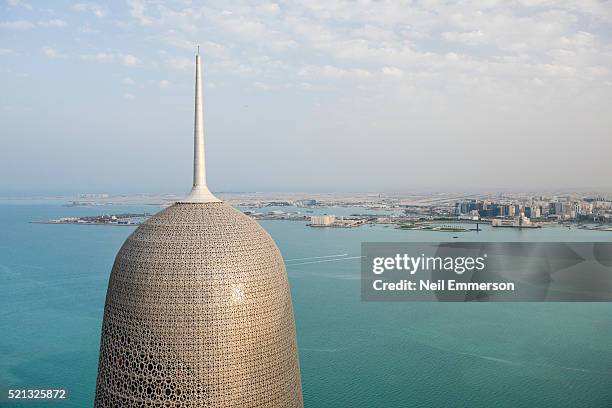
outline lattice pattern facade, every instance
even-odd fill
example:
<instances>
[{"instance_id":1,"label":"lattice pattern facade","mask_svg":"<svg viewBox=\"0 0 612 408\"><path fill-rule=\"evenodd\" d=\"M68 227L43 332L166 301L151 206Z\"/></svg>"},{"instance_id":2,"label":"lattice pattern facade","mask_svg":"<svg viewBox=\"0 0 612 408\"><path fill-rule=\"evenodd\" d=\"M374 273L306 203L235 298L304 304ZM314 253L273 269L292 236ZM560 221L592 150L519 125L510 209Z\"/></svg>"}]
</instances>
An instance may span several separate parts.
<instances>
[{"instance_id":1,"label":"lattice pattern facade","mask_svg":"<svg viewBox=\"0 0 612 408\"><path fill-rule=\"evenodd\" d=\"M97 408L163 407L303 407L291 298L285 268L279 251L271 237L253 220L224 203L177 203L146 221L128 238L117 255L111 274L104 313L95 403Z\"/></svg>"}]
</instances>

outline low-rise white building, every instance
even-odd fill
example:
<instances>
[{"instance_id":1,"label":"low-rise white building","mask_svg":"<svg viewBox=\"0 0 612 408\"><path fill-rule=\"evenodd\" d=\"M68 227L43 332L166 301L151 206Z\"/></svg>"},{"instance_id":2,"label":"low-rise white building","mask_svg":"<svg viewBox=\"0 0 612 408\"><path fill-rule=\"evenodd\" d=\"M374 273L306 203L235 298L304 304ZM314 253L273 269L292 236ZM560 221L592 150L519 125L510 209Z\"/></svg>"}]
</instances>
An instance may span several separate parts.
<instances>
[{"instance_id":1,"label":"low-rise white building","mask_svg":"<svg viewBox=\"0 0 612 408\"><path fill-rule=\"evenodd\" d=\"M335 216L333 215L320 215L318 216L311 216L311 225L316 226L324 226L331 225L335 220Z\"/></svg>"}]
</instances>

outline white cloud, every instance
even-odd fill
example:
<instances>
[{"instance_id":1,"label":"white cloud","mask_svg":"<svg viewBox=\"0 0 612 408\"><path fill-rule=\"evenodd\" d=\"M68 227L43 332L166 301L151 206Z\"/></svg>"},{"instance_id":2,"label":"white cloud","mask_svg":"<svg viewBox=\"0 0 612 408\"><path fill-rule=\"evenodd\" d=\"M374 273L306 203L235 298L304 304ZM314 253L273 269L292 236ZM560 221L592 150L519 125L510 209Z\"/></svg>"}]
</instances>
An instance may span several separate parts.
<instances>
[{"instance_id":1,"label":"white cloud","mask_svg":"<svg viewBox=\"0 0 612 408\"><path fill-rule=\"evenodd\" d=\"M253 86L258 89L265 91L276 89L276 87L270 84L258 81L258 82L253 83Z\"/></svg>"},{"instance_id":2,"label":"white cloud","mask_svg":"<svg viewBox=\"0 0 612 408\"><path fill-rule=\"evenodd\" d=\"M159 84L160 88L168 88L166 87L170 86L170 82L166 80L162 80L158 82L160 83Z\"/></svg>"},{"instance_id":3,"label":"white cloud","mask_svg":"<svg viewBox=\"0 0 612 408\"><path fill-rule=\"evenodd\" d=\"M48 58L52 59L60 57L61 55L58 51L51 47L47 46L43 46L41 49L41 52Z\"/></svg>"},{"instance_id":4,"label":"white cloud","mask_svg":"<svg viewBox=\"0 0 612 408\"><path fill-rule=\"evenodd\" d=\"M262 48L270 49L276 52L289 50L296 47L297 43L292 37L288 35L282 27L274 28L265 20L266 16L258 16L251 13L239 14L235 13L211 12L207 17L208 21L228 35L241 41L256 41ZM271 16L269 18L275 18Z\"/></svg>"},{"instance_id":5,"label":"white cloud","mask_svg":"<svg viewBox=\"0 0 612 408\"><path fill-rule=\"evenodd\" d=\"M602 66L593 66L587 68L588 72L592 75L596 77L601 76L599 77L609 76L612 72L610 68Z\"/></svg>"},{"instance_id":6,"label":"white cloud","mask_svg":"<svg viewBox=\"0 0 612 408\"><path fill-rule=\"evenodd\" d=\"M66 27L67 23L60 19L53 19L45 21L38 21L37 23L27 20L22 20L8 21L0 22L0 27L9 29L22 30L32 29L36 27L36 26L46 28L59 28Z\"/></svg>"},{"instance_id":7,"label":"white cloud","mask_svg":"<svg viewBox=\"0 0 612 408\"><path fill-rule=\"evenodd\" d=\"M210 3L200 7L192 5L153 4L142 0L129 0L128 8L133 24L146 26L147 37L168 46L167 53L159 56L167 67L184 71L193 70L193 59L184 57L184 53L173 56L172 49L190 50L203 38L202 51L206 69L217 75L248 79L256 89L307 89L320 91L352 85L350 92L383 94L387 91L402 96L402 89L413 86L425 93L455 92L459 95L475 86L488 91L516 93L518 88L529 89L536 77L543 87L570 86L554 82L572 77L574 89L596 81L612 80L612 73L596 68L612 66L612 44L602 32L611 18L592 0L579 4L563 0L552 5L548 3L504 2L494 0L467 2L418 1L414 4L345 2L267 3L255 5L239 0L231 5ZM401 83L388 78L406 78ZM416 94L411 88L406 94Z\"/></svg>"},{"instance_id":8,"label":"white cloud","mask_svg":"<svg viewBox=\"0 0 612 408\"><path fill-rule=\"evenodd\" d=\"M171 47L191 50L201 37L210 39L209 45L203 44L202 49L207 69L238 77L251 77L261 83L300 83L299 77L307 77L314 87L321 86L315 82L351 79L365 82L378 81L390 76L431 81L439 86L450 83L457 87L475 80L492 81L511 87L516 86L518 77L526 84L536 75L547 84L546 75L557 75L570 70L541 67L572 67L577 78L589 75L589 67L610 66L611 44L598 34L612 15L594 1L587 0L583 2L522 0L514 2L502 2L493 0L457 3L453 2L423 1L410 5L394 3L328 2L284 3L280 6L274 2L255 5L242 1L231 5L175 6L166 3L153 5L143 0L128 0L128 10L134 22L146 26L151 38L157 39ZM171 52L163 56L168 66L180 70L193 69L193 60L181 56L171 57ZM586 25L587 20L599 23Z\"/></svg>"},{"instance_id":9,"label":"white cloud","mask_svg":"<svg viewBox=\"0 0 612 408\"><path fill-rule=\"evenodd\" d=\"M35 24L33 22L26 20L16 20L14 21L8 21L0 22L0 27L3 28L21 30L30 29L35 27Z\"/></svg>"},{"instance_id":10,"label":"white cloud","mask_svg":"<svg viewBox=\"0 0 612 408\"><path fill-rule=\"evenodd\" d=\"M132 100L136 99L136 96L133 94L129 93L125 93L123 96L124 98L128 100Z\"/></svg>"},{"instance_id":11,"label":"white cloud","mask_svg":"<svg viewBox=\"0 0 612 408\"><path fill-rule=\"evenodd\" d=\"M131 16L135 18L141 25L147 26L152 25L153 21L150 17L146 16L147 9L145 1L140 0L128 0L128 4L130 8L130 12Z\"/></svg>"},{"instance_id":12,"label":"white cloud","mask_svg":"<svg viewBox=\"0 0 612 408\"><path fill-rule=\"evenodd\" d=\"M474 31L464 32L443 32L442 37L448 41L462 43L468 45L477 45L482 44L486 42L484 33L478 29Z\"/></svg>"},{"instance_id":13,"label":"white cloud","mask_svg":"<svg viewBox=\"0 0 612 408\"><path fill-rule=\"evenodd\" d=\"M346 72L344 70L331 65L319 66L314 66L310 65L303 68L299 71L299 75L304 76L312 76L333 77L338 78L344 76Z\"/></svg>"},{"instance_id":14,"label":"white cloud","mask_svg":"<svg viewBox=\"0 0 612 408\"><path fill-rule=\"evenodd\" d=\"M381 71L383 75L390 76L398 78L402 77L404 75L404 71L400 68L394 67L384 66Z\"/></svg>"},{"instance_id":15,"label":"white cloud","mask_svg":"<svg viewBox=\"0 0 612 408\"><path fill-rule=\"evenodd\" d=\"M101 18L106 16L107 12L105 9L101 8L94 8L93 12L96 17Z\"/></svg>"},{"instance_id":16,"label":"white cloud","mask_svg":"<svg viewBox=\"0 0 612 408\"><path fill-rule=\"evenodd\" d=\"M553 64L538 64L535 68L542 71L547 74L554 76L570 76L576 74L576 69L573 67L565 65Z\"/></svg>"},{"instance_id":17,"label":"white cloud","mask_svg":"<svg viewBox=\"0 0 612 408\"><path fill-rule=\"evenodd\" d=\"M105 63L114 62L116 59L116 55L112 53L100 52L92 55L83 55L82 54L81 59L88 61L92 61L96 62Z\"/></svg>"},{"instance_id":18,"label":"white cloud","mask_svg":"<svg viewBox=\"0 0 612 408\"><path fill-rule=\"evenodd\" d=\"M596 36L591 33L583 31L579 31L575 33L567 36L562 36L558 44L562 47L568 49L589 49L595 47Z\"/></svg>"},{"instance_id":19,"label":"white cloud","mask_svg":"<svg viewBox=\"0 0 612 408\"><path fill-rule=\"evenodd\" d=\"M102 63L111 63L116 62L131 67L140 66L142 63L140 59L130 54L126 54L107 52L99 52L95 54L81 55L81 59L86 61L90 61Z\"/></svg>"},{"instance_id":20,"label":"white cloud","mask_svg":"<svg viewBox=\"0 0 612 408\"><path fill-rule=\"evenodd\" d=\"M92 28L90 25L86 24L84 25L83 25L78 28L79 32L81 32L87 34L91 34L98 33L99 31L99 30Z\"/></svg>"},{"instance_id":21,"label":"white cloud","mask_svg":"<svg viewBox=\"0 0 612 408\"><path fill-rule=\"evenodd\" d=\"M60 19L50 19L52 20L43 21L39 21L38 24L39 26L44 27L59 28L66 27L67 23L64 21Z\"/></svg>"},{"instance_id":22,"label":"white cloud","mask_svg":"<svg viewBox=\"0 0 612 408\"><path fill-rule=\"evenodd\" d=\"M382 28L378 26L366 23L360 27L353 29L350 33L351 37L358 39L369 41L394 41L397 39L397 35L394 31L387 28Z\"/></svg>"},{"instance_id":23,"label":"white cloud","mask_svg":"<svg viewBox=\"0 0 612 408\"><path fill-rule=\"evenodd\" d=\"M14 55L18 54L14 51L16 50L5 48L0 48L0 56L7 56Z\"/></svg>"},{"instance_id":24,"label":"white cloud","mask_svg":"<svg viewBox=\"0 0 612 408\"><path fill-rule=\"evenodd\" d=\"M135 83L135 82L132 78L128 77L127 77L123 79L122 79L121 83L125 85L134 85Z\"/></svg>"},{"instance_id":25,"label":"white cloud","mask_svg":"<svg viewBox=\"0 0 612 408\"><path fill-rule=\"evenodd\" d=\"M80 12L90 12L94 15L99 18L103 18L108 14L108 10L105 6L101 6L95 3L77 3L72 6L73 10Z\"/></svg>"},{"instance_id":26,"label":"white cloud","mask_svg":"<svg viewBox=\"0 0 612 408\"><path fill-rule=\"evenodd\" d=\"M307 90L311 90L315 87L310 83L306 82L302 82L298 84L298 88L300 89Z\"/></svg>"},{"instance_id":27,"label":"white cloud","mask_svg":"<svg viewBox=\"0 0 612 408\"><path fill-rule=\"evenodd\" d=\"M32 6L29 4L20 0L7 0L7 4L11 7L21 7L32 10Z\"/></svg>"},{"instance_id":28,"label":"white cloud","mask_svg":"<svg viewBox=\"0 0 612 408\"><path fill-rule=\"evenodd\" d=\"M345 69L330 65L319 66L309 65L299 70L299 76L330 78L346 78L350 77L355 78L366 78L372 75L370 71L363 69Z\"/></svg>"},{"instance_id":29,"label":"white cloud","mask_svg":"<svg viewBox=\"0 0 612 408\"><path fill-rule=\"evenodd\" d=\"M450 53L446 53L445 56L444 56L447 61L454 62L459 61L461 58L458 54L453 52L448 52Z\"/></svg>"},{"instance_id":30,"label":"white cloud","mask_svg":"<svg viewBox=\"0 0 612 408\"><path fill-rule=\"evenodd\" d=\"M122 59L123 64L127 66L136 66L141 64L141 61L136 57L130 54L126 54L128 55L124 55Z\"/></svg>"},{"instance_id":31,"label":"white cloud","mask_svg":"<svg viewBox=\"0 0 612 408\"><path fill-rule=\"evenodd\" d=\"M352 75L353 75L360 78L367 78L371 76L372 75L370 71L362 69L355 69L351 71Z\"/></svg>"},{"instance_id":32,"label":"white cloud","mask_svg":"<svg viewBox=\"0 0 612 408\"><path fill-rule=\"evenodd\" d=\"M278 4L274 3L269 3L265 4L262 4L255 7L255 9L258 14L262 14L268 16L274 16L280 13L280 8Z\"/></svg>"},{"instance_id":33,"label":"white cloud","mask_svg":"<svg viewBox=\"0 0 612 408\"><path fill-rule=\"evenodd\" d=\"M178 57L176 58L170 58L167 62L170 67L174 69L180 70L184 70L192 67L194 63L193 60L182 57Z\"/></svg>"}]
</instances>

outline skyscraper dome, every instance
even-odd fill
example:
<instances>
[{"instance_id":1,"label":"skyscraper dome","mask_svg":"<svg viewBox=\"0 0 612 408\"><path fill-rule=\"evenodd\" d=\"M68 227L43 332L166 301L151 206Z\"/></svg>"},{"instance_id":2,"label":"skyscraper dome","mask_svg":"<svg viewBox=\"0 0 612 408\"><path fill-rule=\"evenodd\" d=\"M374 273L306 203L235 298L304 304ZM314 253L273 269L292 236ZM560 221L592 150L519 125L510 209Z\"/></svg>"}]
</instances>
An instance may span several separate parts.
<instances>
[{"instance_id":1,"label":"skyscraper dome","mask_svg":"<svg viewBox=\"0 0 612 408\"><path fill-rule=\"evenodd\" d=\"M283 259L273 240L258 223L215 197L207 188L205 179L200 56L196 54L196 103L194 149L194 183L191 195L147 220L130 235L118 253L110 277L104 313L95 401L97 408L168 407L303 407L291 296Z\"/></svg>"}]
</instances>

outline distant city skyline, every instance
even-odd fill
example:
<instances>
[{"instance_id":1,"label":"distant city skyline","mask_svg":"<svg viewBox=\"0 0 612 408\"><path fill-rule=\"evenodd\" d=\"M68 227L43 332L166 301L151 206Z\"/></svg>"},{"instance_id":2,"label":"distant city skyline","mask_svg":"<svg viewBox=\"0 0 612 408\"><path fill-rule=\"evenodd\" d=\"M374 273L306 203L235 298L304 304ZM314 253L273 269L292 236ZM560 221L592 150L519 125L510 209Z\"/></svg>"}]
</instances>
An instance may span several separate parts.
<instances>
[{"instance_id":1,"label":"distant city skyline","mask_svg":"<svg viewBox=\"0 0 612 408\"><path fill-rule=\"evenodd\" d=\"M44 2L10 0L0 3L0 186L0 195L98 193L187 193L191 186L193 127L193 57L197 43L201 45L204 68L205 129L207 142L208 183L212 191L503 191L610 190L612 137L612 5L601 1L468 1L454 4L438 1L418 1L409 3L331 2L286 3L212 2Z\"/></svg>"}]
</instances>

